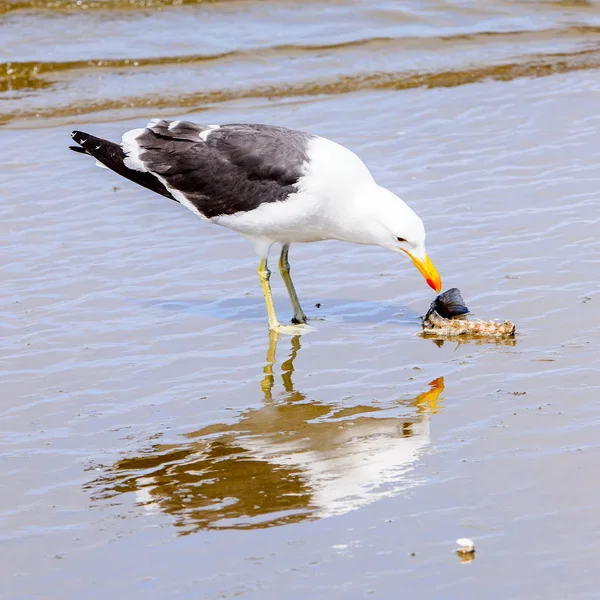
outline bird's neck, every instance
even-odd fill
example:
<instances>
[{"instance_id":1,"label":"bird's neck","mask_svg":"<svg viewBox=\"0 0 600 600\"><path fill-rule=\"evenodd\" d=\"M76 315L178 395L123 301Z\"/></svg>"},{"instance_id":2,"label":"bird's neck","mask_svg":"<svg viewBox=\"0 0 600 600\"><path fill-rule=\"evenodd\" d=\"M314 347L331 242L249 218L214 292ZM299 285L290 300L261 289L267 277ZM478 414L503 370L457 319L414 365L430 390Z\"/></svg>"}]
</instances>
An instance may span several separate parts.
<instances>
[{"instance_id":1,"label":"bird's neck","mask_svg":"<svg viewBox=\"0 0 600 600\"><path fill-rule=\"evenodd\" d=\"M342 241L361 244L374 244L374 228L376 224L373 216L376 212L374 205L377 201L377 191L380 187L373 182L350 190L342 197L338 197L328 205L330 209L329 221L332 238Z\"/></svg>"}]
</instances>

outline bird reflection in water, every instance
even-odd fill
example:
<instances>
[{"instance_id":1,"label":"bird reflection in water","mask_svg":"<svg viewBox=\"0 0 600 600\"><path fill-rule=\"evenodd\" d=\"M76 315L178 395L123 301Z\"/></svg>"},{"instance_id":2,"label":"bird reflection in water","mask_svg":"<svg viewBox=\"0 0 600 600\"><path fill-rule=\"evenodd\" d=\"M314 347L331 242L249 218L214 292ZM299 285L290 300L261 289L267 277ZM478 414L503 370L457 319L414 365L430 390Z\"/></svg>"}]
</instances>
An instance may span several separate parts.
<instances>
[{"instance_id":1,"label":"bird reflection in water","mask_svg":"<svg viewBox=\"0 0 600 600\"><path fill-rule=\"evenodd\" d=\"M309 399L293 387L294 360L300 348L300 336L291 338L291 355L281 364L284 393L274 397L277 332L272 332L261 386L265 405L242 412L234 424L211 425L187 434L185 443L156 445L136 457L119 460L104 476L89 484L96 500L134 491L139 504L150 510L160 510L172 516L181 533L204 529L255 529L346 513L379 499L401 493L420 482L412 469L423 448L429 444L429 418L438 411L438 399L445 386L441 377L430 383L430 389L410 400L398 400L385 407L370 405L342 406L338 403Z\"/></svg>"}]
</instances>

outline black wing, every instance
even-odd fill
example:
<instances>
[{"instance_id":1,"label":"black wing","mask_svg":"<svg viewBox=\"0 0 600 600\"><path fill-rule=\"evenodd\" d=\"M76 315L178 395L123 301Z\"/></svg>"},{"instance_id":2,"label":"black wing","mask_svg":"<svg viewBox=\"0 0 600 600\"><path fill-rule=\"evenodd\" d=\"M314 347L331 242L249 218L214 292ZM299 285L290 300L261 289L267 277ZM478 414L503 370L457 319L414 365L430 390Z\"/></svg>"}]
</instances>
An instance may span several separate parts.
<instances>
[{"instance_id":1,"label":"black wing","mask_svg":"<svg viewBox=\"0 0 600 600\"><path fill-rule=\"evenodd\" d=\"M180 194L200 212L208 218L253 210L263 203L282 201L297 190L296 186L308 163L307 147L312 135L279 127L255 124L231 124L211 127L184 121L169 121L159 120L153 122L130 142L124 144L125 150L136 154L144 169L157 176L177 198Z\"/></svg>"},{"instance_id":2,"label":"black wing","mask_svg":"<svg viewBox=\"0 0 600 600\"><path fill-rule=\"evenodd\" d=\"M156 177L149 173L128 168L125 164L126 155L121 145L80 131L73 131L71 135L73 140L81 146L70 146L70 149L76 152L87 154L92 156L105 166L126 178L136 183L168 198L175 200L171 194L167 189Z\"/></svg>"}]
</instances>

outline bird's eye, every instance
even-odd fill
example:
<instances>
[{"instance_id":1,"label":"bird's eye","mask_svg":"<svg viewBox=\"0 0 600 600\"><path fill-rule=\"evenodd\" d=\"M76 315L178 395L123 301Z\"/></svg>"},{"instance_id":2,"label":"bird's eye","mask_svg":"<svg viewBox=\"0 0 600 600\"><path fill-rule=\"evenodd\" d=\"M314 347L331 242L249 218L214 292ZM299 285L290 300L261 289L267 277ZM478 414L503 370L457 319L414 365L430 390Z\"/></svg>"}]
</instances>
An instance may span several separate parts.
<instances>
[{"instance_id":1,"label":"bird's eye","mask_svg":"<svg viewBox=\"0 0 600 600\"><path fill-rule=\"evenodd\" d=\"M397 237L397 241L400 242L404 242L408 241L406 239L401 237Z\"/></svg>"}]
</instances>

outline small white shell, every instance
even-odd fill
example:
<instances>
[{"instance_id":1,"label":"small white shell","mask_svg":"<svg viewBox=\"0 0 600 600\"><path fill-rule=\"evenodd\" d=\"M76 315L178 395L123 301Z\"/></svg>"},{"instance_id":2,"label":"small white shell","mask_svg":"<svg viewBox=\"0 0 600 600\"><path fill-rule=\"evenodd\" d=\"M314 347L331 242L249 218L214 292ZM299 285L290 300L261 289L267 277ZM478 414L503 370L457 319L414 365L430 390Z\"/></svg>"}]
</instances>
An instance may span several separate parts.
<instances>
[{"instance_id":1,"label":"small white shell","mask_svg":"<svg viewBox=\"0 0 600 600\"><path fill-rule=\"evenodd\" d=\"M461 547L457 550L460 552L471 553L475 551L475 546L474 541L469 538L457 538L456 543Z\"/></svg>"}]
</instances>

